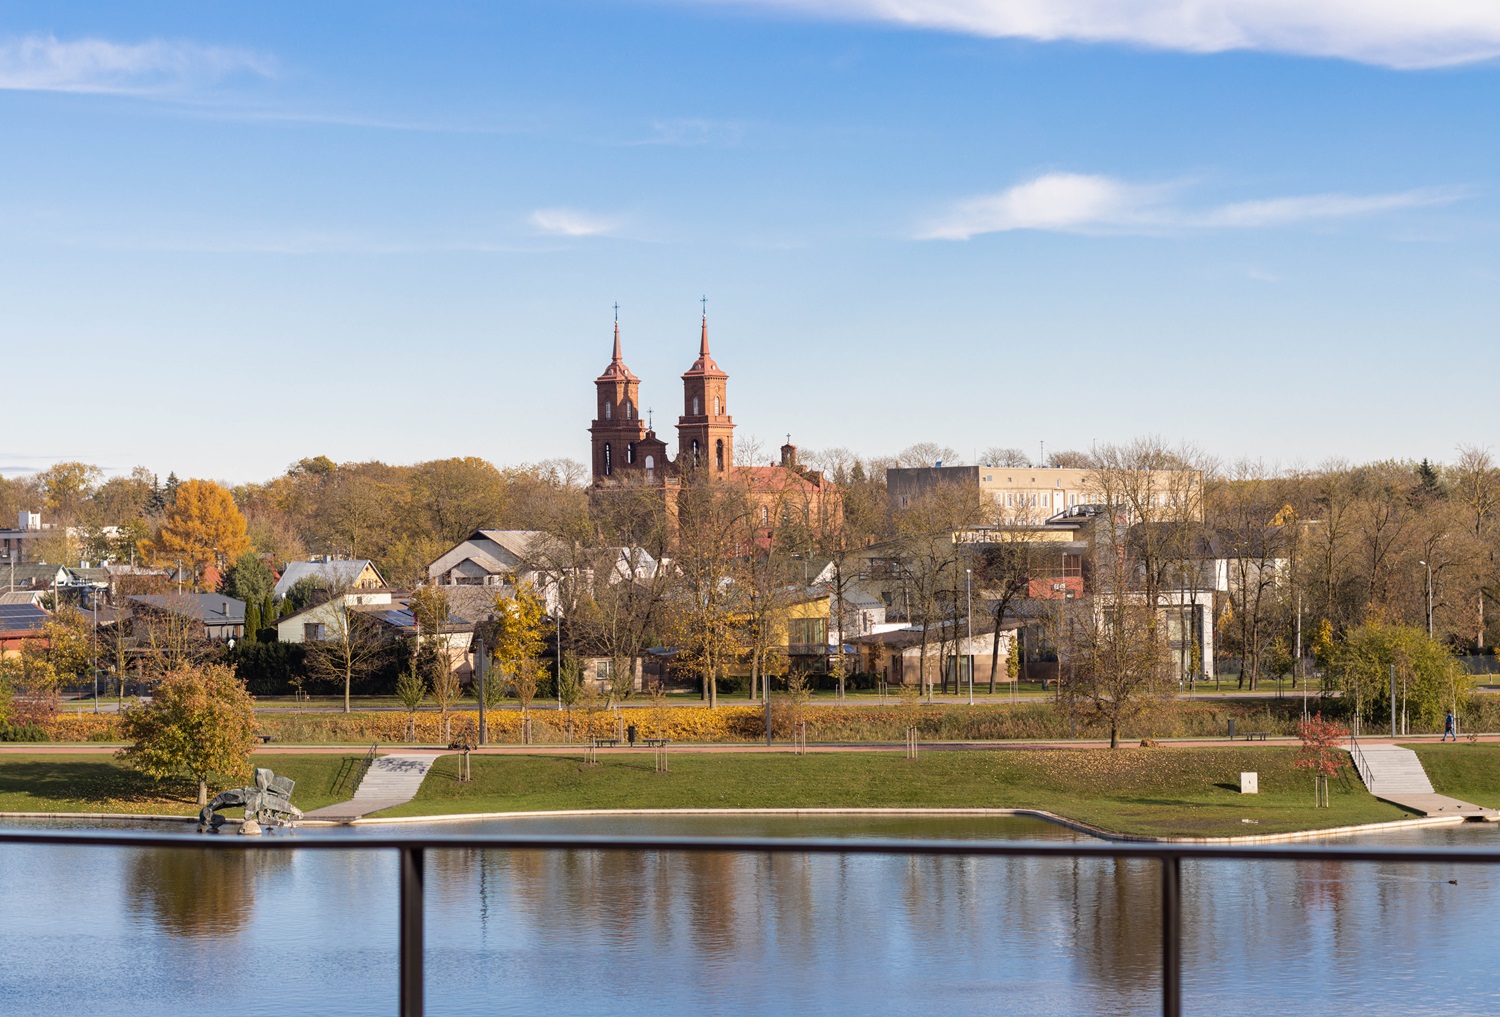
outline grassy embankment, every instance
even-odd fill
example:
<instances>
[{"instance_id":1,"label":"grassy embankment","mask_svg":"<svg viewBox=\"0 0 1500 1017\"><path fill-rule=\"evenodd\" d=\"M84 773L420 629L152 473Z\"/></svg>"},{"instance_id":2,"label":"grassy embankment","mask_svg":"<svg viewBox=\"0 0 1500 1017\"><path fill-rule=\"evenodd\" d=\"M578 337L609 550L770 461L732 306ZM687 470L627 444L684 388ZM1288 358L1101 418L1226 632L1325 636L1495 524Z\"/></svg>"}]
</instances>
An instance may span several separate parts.
<instances>
[{"instance_id":1,"label":"grassy embankment","mask_svg":"<svg viewBox=\"0 0 1500 1017\"><path fill-rule=\"evenodd\" d=\"M1409 814L1370 796L1356 779L1334 780L1331 809L1312 808L1312 778L1291 766L1295 750L1277 747L1193 749L1046 751L930 751L913 762L896 753L816 753L803 756L672 753L670 774L657 774L650 753L605 754L598 766L586 766L576 757L540 756L472 757L473 782L458 783L459 758L449 755L438 762L415 801L382 814L388 816L596 808L979 807L1037 808L1120 833L1195 836L1239 836L1397 820ZM1238 794L1240 771L1259 772L1260 795Z\"/></svg>"},{"instance_id":2,"label":"grassy embankment","mask_svg":"<svg viewBox=\"0 0 1500 1017\"><path fill-rule=\"evenodd\" d=\"M9 755L0 756L0 812L48 812L194 815L198 812L195 784L186 780L161 785L110 757L95 755ZM266 765L297 782L293 800L305 812L349 797L332 791L346 757L331 755L278 755L256 760L257 765Z\"/></svg>"},{"instance_id":3,"label":"grassy embankment","mask_svg":"<svg viewBox=\"0 0 1500 1017\"><path fill-rule=\"evenodd\" d=\"M1425 744L1407 746L1416 751L1436 791L1454 798L1491 808L1500 808L1500 745L1487 744L1450 743L1437 745Z\"/></svg>"},{"instance_id":4,"label":"grassy embankment","mask_svg":"<svg viewBox=\"0 0 1500 1017\"><path fill-rule=\"evenodd\" d=\"M441 758L416 800L385 815L414 815L599 808L1037 808L1117 832L1157 835L1232 836L1334 827L1404 818L1404 811L1374 799L1352 777L1334 781L1332 809L1311 808L1311 778L1290 766L1295 751L1285 747L1022 751L927 751L916 762L885 752L752 755L673 752L670 774L655 774L650 753L606 753L598 766L586 766L575 756L474 756L472 783L458 783L459 756ZM186 782L163 788L108 757L57 755L0 755L0 812L195 813L194 788ZM1500 807L1500 746L1419 746L1438 790L1470 801ZM333 789L341 769L353 756L279 754L265 761L298 782L295 800L306 811L348 796ZM1260 773L1260 795L1239 795L1238 774L1244 769Z\"/></svg>"}]
</instances>

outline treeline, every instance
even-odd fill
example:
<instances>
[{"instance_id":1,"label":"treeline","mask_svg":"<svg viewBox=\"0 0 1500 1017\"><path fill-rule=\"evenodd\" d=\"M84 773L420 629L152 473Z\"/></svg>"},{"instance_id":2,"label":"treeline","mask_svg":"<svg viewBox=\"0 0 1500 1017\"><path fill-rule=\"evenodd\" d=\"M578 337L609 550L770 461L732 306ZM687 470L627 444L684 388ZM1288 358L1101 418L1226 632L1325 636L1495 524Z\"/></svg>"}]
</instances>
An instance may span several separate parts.
<instances>
[{"instance_id":1,"label":"treeline","mask_svg":"<svg viewBox=\"0 0 1500 1017\"><path fill-rule=\"evenodd\" d=\"M1211 546L1178 548L1177 558L1228 559L1242 573L1229 579L1236 592L1217 633L1232 653L1259 669L1292 649L1301 618L1304 648L1371 619L1427 627L1430 569L1432 630L1456 648L1478 652L1492 648L1500 587L1500 471L1488 449L1464 447L1447 463L1392 460L1356 465L1335 461L1311 470L1275 471L1253 463L1220 464L1199 453L1148 440L1086 452L1054 452L1048 463L1108 471L1191 467L1202 471L1201 495L1153 518L1162 523L1202 521ZM399 466L376 462L338 464L320 455L295 462L282 476L230 489L251 547L274 565L319 554L372 559L394 585L415 586L429 561L476 528L544 530L583 543L624 539L631 531L591 519L585 467L566 459L502 468L472 456ZM175 474L160 478L141 467L115 478L86 463L63 462L28 478L0 479L0 519L11 525L19 510L39 511L56 528L35 544L31 556L58 562L128 560L159 536L180 485ZM927 442L885 459L865 459L842 448L804 454L804 460L825 471L841 489L841 509L835 533L808 534L782 526L774 547L805 557L975 522L1004 520L998 507L963 498L931 499L894 511L885 500L884 467L957 462L954 451ZM1027 463L1018 449L994 448L979 458L985 462Z\"/></svg>"}]
</instances>

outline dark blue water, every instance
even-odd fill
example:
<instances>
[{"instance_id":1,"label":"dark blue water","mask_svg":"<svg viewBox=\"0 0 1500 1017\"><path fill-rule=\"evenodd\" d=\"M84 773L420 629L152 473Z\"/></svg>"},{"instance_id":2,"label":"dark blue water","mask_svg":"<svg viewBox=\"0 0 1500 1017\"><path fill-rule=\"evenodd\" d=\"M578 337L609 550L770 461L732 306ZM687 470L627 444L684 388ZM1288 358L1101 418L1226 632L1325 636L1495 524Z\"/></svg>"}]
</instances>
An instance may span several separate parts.
<instances>
[{"instance_id":1,"label":"dark blue water","mask_svg":"<svg viewBox=\"0 0 1500 1017\"><path fill-rule=\"evenodd\" d=\"M1149 1013L1159 1008L1157 870L1149 863L1075 861L517 852L435 852L428 860L427 1003L431 1014L839 1015ZM379 853L329 852L204 855L193 851L0 847L0 1013L90 1015L230 1012L244 1014L393 1014L396 990L395 859ZM1500 871L1457 867L1213 862L1184 865L1186 1010L1191 1013L1482 1014L1500 1012L1500 984L1491 959L1500 934ZM1022 819L829 819L684 817L525 820L524 832L963 837L1072 839L1059 827ZM1467 826L1366 838L1360 843L1493 845L1493 826ZM475 831L483 824L443 824L439 832Z\"/></svg>"}]
</instances>

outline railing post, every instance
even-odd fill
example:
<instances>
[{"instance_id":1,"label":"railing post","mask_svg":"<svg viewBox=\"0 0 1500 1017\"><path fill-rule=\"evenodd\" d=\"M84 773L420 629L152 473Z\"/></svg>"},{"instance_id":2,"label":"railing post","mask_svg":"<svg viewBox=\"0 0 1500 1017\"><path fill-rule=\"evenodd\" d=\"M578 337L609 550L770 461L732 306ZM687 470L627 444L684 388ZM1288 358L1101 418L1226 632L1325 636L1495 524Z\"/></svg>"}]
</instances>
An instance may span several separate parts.
<instances>
[{"instance_id":1,"label":"railing post","mask_svg":"<svg viewBox=\"0 0 1500 1017\"><path fill-rule=\"evenodd\" d=\"M419 847L400 847L399 852L400 877L399 911L400 1017L422 1017L424 1004L423 897L423 850Z\"/></svg>"},{"instance_id":2,"label":"railing post","mask_svg":"<svg viewBox=\"0 0 1500 1017\"><path fill-rule=\"evenodd\" d=\"M1161 927L1162 953L1162 1012L1165 1017L1181 1017L1181 895L1180 891L1181 859L1174 854L1161 857L1162 922Z\"/></svg>"}]
</instances>

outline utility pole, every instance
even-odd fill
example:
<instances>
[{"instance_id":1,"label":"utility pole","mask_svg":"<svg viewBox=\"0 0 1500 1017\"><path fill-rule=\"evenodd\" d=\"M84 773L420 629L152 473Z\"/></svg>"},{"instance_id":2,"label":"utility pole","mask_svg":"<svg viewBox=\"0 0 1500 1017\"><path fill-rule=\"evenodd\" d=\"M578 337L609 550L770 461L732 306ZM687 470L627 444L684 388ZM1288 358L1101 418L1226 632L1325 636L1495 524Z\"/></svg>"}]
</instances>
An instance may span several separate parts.
<instances>
[{"instance_id":1,"label":"utility pole","mask_svg":"<svg viewBox=\"0 0 1500 1017\"><path fill-rule=\"evenodd\" d=\"M486 696L486 685L488 652L482 635L476 634L473 642L474 648L474 673L478 704L478 732L477 741L479 746L485 745L487 740Z\"/></svg>"},{"instance_id":2,"label":"utility pole","mask_svg":"<svg viewBox=\"0 0 1500 1017\"><path fill-rule=\"evenodd\" d=\"M966 569L966 652L964 658L967 662L968 674L968 705L972 706L974 702L974 665L972 651L972 569Z\"/></svg>"},{"instance_id":3,"label":"utility pole","mask_svg":"<svg viewBox=\"0 0 1500 1017\"><path fill-rule=\"evenodd\" d=\"M1397 737L1396 704L1396 668L1394 663L1391 663L1389 671L1390 695L1391 721L1391 736L1393 740Z\"/></svg>"}]
</instances>

